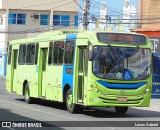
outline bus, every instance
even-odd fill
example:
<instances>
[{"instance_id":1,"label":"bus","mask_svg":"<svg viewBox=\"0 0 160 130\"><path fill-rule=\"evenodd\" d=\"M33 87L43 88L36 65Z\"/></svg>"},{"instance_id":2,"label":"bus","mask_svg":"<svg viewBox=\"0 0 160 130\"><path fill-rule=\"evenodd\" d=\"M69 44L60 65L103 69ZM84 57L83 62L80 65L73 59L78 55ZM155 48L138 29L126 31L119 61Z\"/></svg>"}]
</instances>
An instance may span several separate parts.
<instances>
[{"instance_id":1,"label":"bus","mask_svg":"<svg viewBox=\"0 0 160 130\"><path fill-rule=\"evenodd\" d=\"M82 106L93 107L114 107L116 112L122 114L126 113L129 107L148 107L150 103L152 87L152 53L151 49L152 47L150 41L147 36L141 34L133 33L109 32L105 31L62 30L58 31L53 31L40 34L35 37L10 41L8 47L7 73L6 76L6 89L11 93L23 95L26 103L31 103L37 99L42 99L65 103L67 110L71 113L77 113Z\"/></svg>"}]
</instances>

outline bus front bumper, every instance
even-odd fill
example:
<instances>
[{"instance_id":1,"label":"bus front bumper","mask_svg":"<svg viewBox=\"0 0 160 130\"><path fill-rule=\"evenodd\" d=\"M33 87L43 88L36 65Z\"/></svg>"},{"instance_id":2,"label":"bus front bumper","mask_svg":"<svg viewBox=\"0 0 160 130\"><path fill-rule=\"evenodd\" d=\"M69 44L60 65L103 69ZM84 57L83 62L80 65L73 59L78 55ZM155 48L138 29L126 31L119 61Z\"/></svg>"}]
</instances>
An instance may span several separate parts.
<instances>
[{"instance_id":1,"label":"bus front bumper","mask_svg":"<svg viewBox=\"0 0 160 130\"><path fill-rule=\"evenodd\" d=\"M125 107L123 106L132 107L148 107L150 104L151 92L146 92L145 94L141 95L136 95L128 96L130 95L125 96L113 95L104 95L96 93L92 91L88 91L88 99L87 106L93 106L98 107L98 106L102 107L107 106L105 107L110 106L121 106Z\"/></svg>"}]
</instances>

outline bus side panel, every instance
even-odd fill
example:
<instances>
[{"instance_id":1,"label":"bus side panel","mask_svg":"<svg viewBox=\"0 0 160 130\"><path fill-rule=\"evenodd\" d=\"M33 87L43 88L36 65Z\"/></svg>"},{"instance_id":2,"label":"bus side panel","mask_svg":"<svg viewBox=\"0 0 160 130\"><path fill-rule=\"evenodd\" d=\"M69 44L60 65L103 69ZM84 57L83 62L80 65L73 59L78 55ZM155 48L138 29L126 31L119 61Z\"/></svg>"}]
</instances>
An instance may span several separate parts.
<instances>
[{"instance_id":1,"label":"bus side panel","mask_svg":"<svg viewBox=\"0 0 160 130\"><path fill-rule=\"evenodd\" d=\"M52 66L48 66L46 69L46 90L45 88L46 92L46 99L51 100L58 101L62 102L62 74L63 68L62 70L63 66L61 65L50 65Z\"/></svg>"},{"instance_id":2,"label":"bus side panel","mask_svg":"<svg viewBox=\"0 0 160 130\"><path fill-rule=\"evenodd\" d=\"M58 89L58 84L56 84L55 76L56 78L55 74L56 74L54 71L54 66L53 65L49 65L48 67L47 65L46 72L46 99L51 100L57 101L58 99L57 95Z\"/></svg>"},{"instance_id":3,"label":"bus side panel","mask_svg":"<svg viewBox=\"0 0 160 130\"><path fill-rule=\"evenodd\" d=\"M11 65L7 65L7 69L6 78L6 88L8 92L9 90L10 94L12 90L11 85L11 76L12 78L11 73Z\"/></svg>"},{"instance_id":4,"label":"bus side panel","mask_svg":"<svg viewBox=\"0 0 160 130\"><path fill-rule=\"evenodd\" d=\"M12 45L9 45L8 52L7 60L6 65L7 65L6 68L6 87L7 91L11 93L11 64L8 62L11 62L12 59L10 58L12 54Z\"/></svg>"},{"instance_id":5,"label":"bus side panel","mask_svg":"<svg viewBox=\"0 0 160 130\"><path fill-rule=\"evenodd\" d=\"M36 76L37 78L36 73L36 66L34 65L24 65L26 66L22 66L19 72L19 76L20 80L21 88L23 88L23 84L26 79L29 85L30 91L30 96L33 97L37 97L38 99L38 82ZM22 89L20 90L18 91L21 92L22 92L23 89ZM24 73L21 73L22 72Z\"/></svg>"},{"instance_id":6,"label":"bus side panel","mask_svg":"<svg viewBox=\"0 0 160 130\"><path fill-rule=\"evenodd\" d=\"M64 65L63 68L63 84L62 82L63 90L64 90L65 85L68 84L72 89L73 85L73 67L75 66L71 65Z\"/></svg>"},{"instance_id":7,"label":"bus side panel","mask_svg":"<svg viewBox=\"0 0 160 130\"><path fill-rule=\"evenodd\" d=\"M74 96L74 90L73 81L74 73L73 75L74 71L74 64L75 60L76 48L76 42L77 34L67 34L66 37L66 41L73 41L74 39L74 57L73 64L71 65L64 65L63 68L63 78L62 87L63 85L62 91L64 92L65 85L67 84L71 87L69 88L72 88L73 94Z\"/></svg>"},{"instance_id":8,"label":"bus side panel","mask_svg":"<svg viewBox=\"0 0 160 130\"><path fill-rule=\"evenodd\" d=\"M16 90L17 94L18 94L22 95L23 93L22 94L23 90L23 83L26 78L25 77L25 73L24 73L26 69L27 68L23 66L25 65L18 65L17 68L19 71L17 71L18 79L17 83L18 81L17 85L17 89Z\"/></svg>"}]
</instances>

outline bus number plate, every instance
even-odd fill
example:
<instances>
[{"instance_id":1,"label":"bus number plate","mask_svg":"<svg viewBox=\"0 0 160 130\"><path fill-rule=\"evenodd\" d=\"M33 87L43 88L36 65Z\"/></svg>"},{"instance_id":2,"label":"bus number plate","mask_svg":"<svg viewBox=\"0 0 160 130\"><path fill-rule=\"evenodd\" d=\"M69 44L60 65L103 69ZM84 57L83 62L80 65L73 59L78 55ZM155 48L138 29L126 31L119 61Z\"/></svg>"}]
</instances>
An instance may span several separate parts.
<instances>
[{"instance_id":1,"label":"bus number plate","mask_svg":"<svg viewBox=\"0 0 160 130\"><path fill-rule=\"evenodd\" d=\"M127 98L125 97L117 97L117 101L122 102L127 102Z\"/></svg>"}]
</instances>

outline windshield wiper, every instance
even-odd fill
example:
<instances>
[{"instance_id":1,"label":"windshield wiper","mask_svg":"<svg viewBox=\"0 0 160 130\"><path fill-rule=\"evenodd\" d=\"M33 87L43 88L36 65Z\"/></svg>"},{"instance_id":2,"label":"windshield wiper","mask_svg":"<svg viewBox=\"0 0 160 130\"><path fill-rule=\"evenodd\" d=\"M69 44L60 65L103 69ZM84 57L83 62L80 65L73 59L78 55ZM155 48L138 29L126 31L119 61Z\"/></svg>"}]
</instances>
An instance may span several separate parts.
<instances>
[{"instance_id":1,"label":"windshield wiper","mask_svg":"<svg viewBox=\"0 0 160 130\"><path fill-rule=\"evenodd\" d=\"M110 44L107 46L109 47L109 51L111 56L114 60L115 63L116 61L116 64L120 62L120 58L118 54L113 52L114 51L111 51L112 48Z\"/></svg>"}]
</instances>

